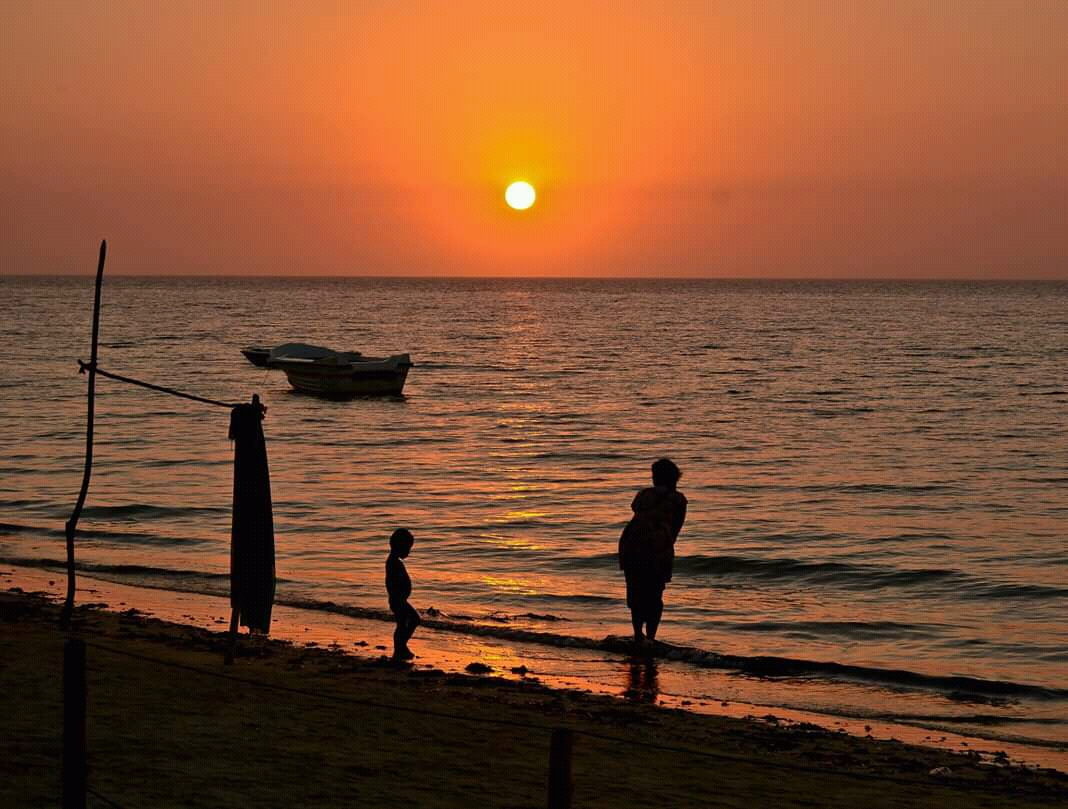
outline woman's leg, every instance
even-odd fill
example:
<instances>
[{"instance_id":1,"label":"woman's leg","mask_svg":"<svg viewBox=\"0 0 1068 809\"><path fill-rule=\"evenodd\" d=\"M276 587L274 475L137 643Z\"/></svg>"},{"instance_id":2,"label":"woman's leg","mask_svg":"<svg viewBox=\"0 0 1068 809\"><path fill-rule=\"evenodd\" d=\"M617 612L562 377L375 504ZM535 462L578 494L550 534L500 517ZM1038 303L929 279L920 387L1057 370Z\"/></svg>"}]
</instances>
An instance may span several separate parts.
<instances>
[{"instance_id":1,"label":"woman's leg","mask_svg":"<svg viewBox=\"0 0 1068 809\"><path fill-rule=\"evenodd\" d=\"M662 616L664 606L663 601L663 585L651 591L649 595L649 608L647 616L647 635L650 640L655 640L656 633Z\"/></svg>"},{"instance_id":2,"label":"woman's leg","mask_svg":"<svg viewBox=\"0 0 1068 809\"><path fill-rule=\"evenodd\" d=\"M631 616L634 638L636 642L640 642L643 638L642 628L644 623L644 619L640 610L636 608L631 608Z\"/></svg>"},{"instance_id":3,"label":"woman's leg","mask_svg":"<svg viewBox=\"0 0 1068 809\"><path fill-rule=\"evenodd\" d=\"M644 621L644 612L642 608L642 595L635 579L631 574L626 575L626 600L631 613L631 618L635 642L640 643L643 639L642 628Z\"/></svg>"}]
</instances>

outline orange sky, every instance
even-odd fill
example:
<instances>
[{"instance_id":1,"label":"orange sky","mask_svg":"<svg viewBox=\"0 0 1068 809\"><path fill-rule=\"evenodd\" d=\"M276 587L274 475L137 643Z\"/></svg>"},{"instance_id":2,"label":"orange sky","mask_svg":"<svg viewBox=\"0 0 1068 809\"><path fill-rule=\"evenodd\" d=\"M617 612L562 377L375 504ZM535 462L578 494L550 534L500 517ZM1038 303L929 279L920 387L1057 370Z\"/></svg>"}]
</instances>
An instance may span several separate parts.
<instances>
[{"instance_id":1,"label":"orange sky","mask_svg":"<svg viewBox=\"0 0 1068 809\"><path fill-rule=\"evenodd\" d=\"M97 240L109 238L111 272L184 274L619 275L822 277L1068 277L1068 3L1063 0L752 0L568 1L374 0L343 2L120 2L19 2L5 5L0 44L0 274L92 272ZM513 179L528 179L540 192L534 209L514 213L503 204L503 188Z\"/></svg>"}]
</instances>

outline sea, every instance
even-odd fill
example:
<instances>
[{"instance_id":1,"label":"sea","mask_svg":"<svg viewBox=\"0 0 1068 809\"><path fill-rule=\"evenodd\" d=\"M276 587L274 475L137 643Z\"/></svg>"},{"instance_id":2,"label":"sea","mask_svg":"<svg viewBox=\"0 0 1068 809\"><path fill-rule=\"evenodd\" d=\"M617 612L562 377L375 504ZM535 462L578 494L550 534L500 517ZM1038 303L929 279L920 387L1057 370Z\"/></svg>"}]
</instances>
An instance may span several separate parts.
<instances>
[{"instance_id":1,"label":"sea","mask_svg":"<svg viewBox=\"0 0 1068 809\"><path fill-rule=\"evenodd\" d=\"M100 333L100 368L226 402L263 398L273 497L279 602L303 610L307 621L339 612L385 619L384 566L390 532L403 525L417 538L409 563L415 607L464 632L600 653L604 639L630 633L616 549L634 494L649 483L651 462L665 456L679 464L690 513L680 535L661 633L697 693L705 670L751 682L767 704L894 719L1068 750L1068 283L813 282L809 281L207 278L109 277L104 283ZM162 592L227 593L233 457L228 410L101 379L97 383L94 471L76 545L83 575ZM63 565L63 530L80 486L85 446L86 382L76 362L89 356L93 279L6 277L0 279L0 329L7 347L0 377L0 563L39 570ZM325 400L293 392L282 373L252 367L239 350L299 340L376 356L409 351L414 363L402 398Z\"/></svg>"}]
</instances>

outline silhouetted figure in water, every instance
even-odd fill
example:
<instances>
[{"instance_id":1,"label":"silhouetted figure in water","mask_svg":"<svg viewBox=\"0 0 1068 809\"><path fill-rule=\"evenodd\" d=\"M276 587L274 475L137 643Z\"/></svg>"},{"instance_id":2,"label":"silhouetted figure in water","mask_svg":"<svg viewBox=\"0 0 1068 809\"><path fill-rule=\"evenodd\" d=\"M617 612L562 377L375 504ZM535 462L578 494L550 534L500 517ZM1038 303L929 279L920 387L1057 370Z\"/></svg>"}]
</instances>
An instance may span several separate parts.
<instances>
[{"instance_id":1,"label":"silhouetted figure in water","mask_svg":"<svg viewBox=\"0 0 1068 809\"><path fill-rule=\"evenodd\" d=\"M414 538L410 531L404 528L395 530L390 538L390 552L386 562L386 586L390 608L393 612L396 623L393 658L397 660L411 660L414 656L407 645L408 641L421 621L419 614L408 602L412 588L412 583L402 560L408 556L414 544Z\"/></svg>"},{"instance_id":2,"label":"silhouetted figure in water","mask_svg":"<svg viewBox=\"0 0 1068 809\"><path fill-rule=\"evenodd\" d=\"M669 459L660 459L652 465L653 486L638 493L631 504L634 515L622 533L619 544L619 562L626 579L627 604L631 611L635 643L641 648L647 639L654 642L663 610L663 592L667 582L671 581L675 542L686 518L687 499L675 488L682 472Z\"/></svg>"}]
</instances>

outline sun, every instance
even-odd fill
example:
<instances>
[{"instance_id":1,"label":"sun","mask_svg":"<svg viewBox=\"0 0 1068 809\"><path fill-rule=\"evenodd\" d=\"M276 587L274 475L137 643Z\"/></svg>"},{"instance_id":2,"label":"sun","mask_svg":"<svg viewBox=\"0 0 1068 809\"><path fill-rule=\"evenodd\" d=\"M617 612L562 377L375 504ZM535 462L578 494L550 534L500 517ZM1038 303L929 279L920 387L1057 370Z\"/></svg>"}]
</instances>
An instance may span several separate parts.
<instances>
[{"instance_id":1,"label":"sun","mask_svg":"<svg viewBox=\"0 0 1068 809\"><path fill-rule=\"evenodd\" d=\"M516 210L525 210L529 208L534 204L536 197L536 192L532 185L524 181L517 181L510 184L505 192L505 200L510 207Z\"/></svg>"}]
</instances>

